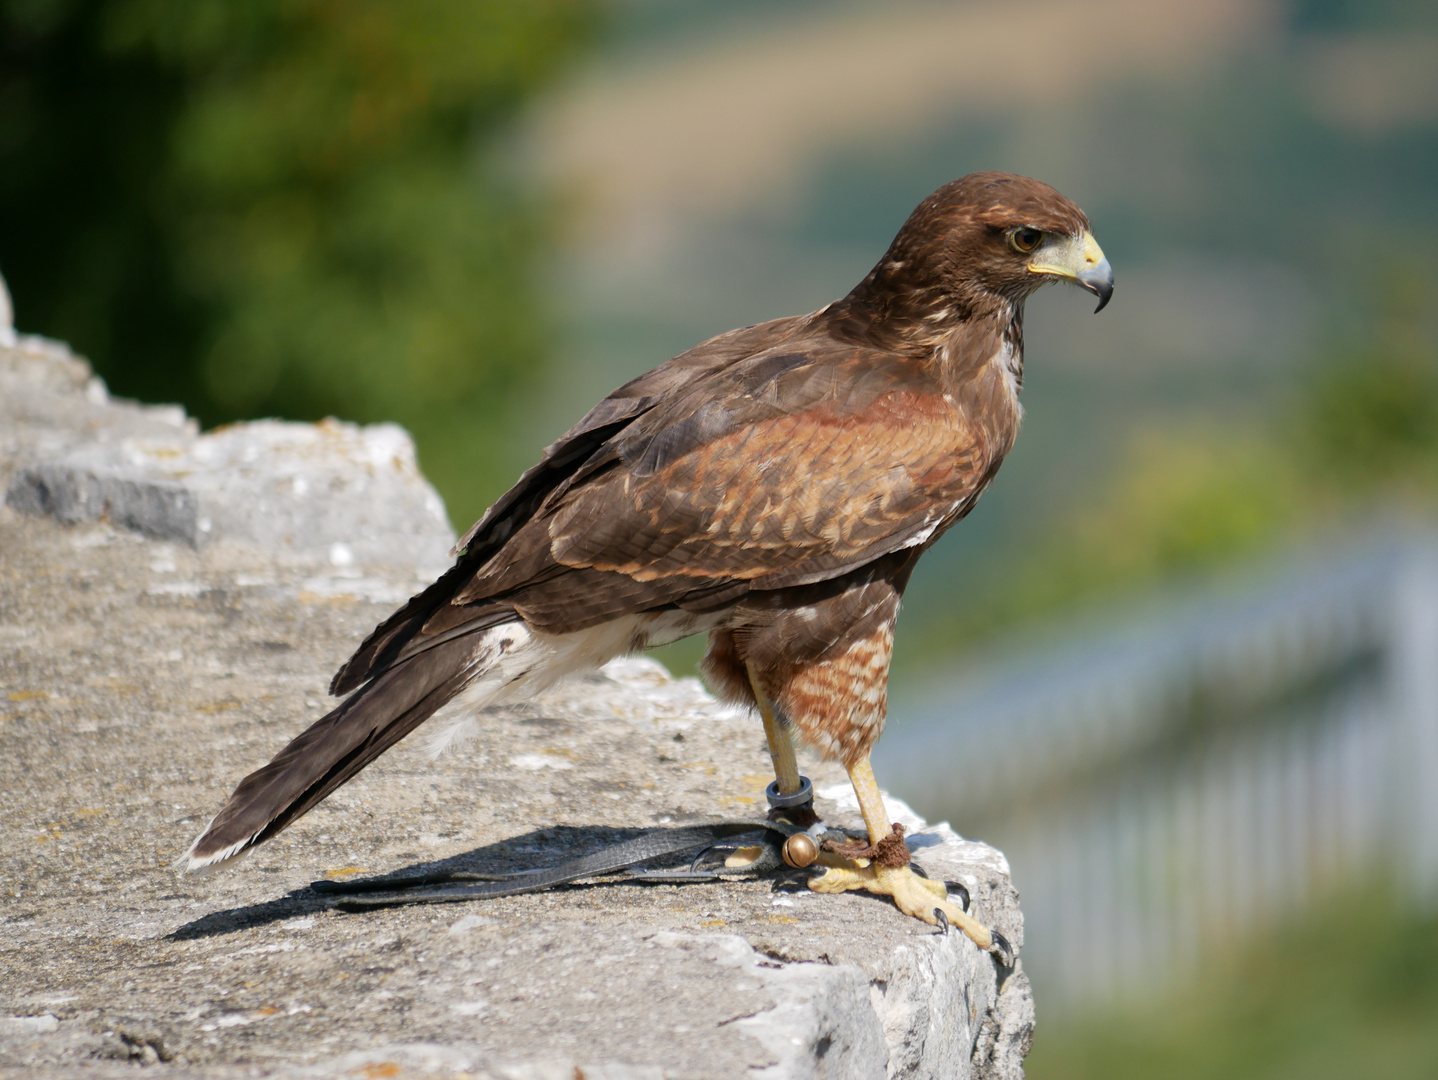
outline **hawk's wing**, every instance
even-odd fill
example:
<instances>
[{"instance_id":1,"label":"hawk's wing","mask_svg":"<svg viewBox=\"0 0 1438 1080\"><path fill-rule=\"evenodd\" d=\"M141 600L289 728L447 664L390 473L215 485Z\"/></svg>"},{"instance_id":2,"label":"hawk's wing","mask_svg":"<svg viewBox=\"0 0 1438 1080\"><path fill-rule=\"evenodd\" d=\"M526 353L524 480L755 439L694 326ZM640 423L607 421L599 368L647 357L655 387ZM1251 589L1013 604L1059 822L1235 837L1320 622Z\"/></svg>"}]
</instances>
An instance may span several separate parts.
<instances>
[{"instance_id":1,"label":"hawk's wing","mask_svg":"<svg viewBox=\"0 0 1438 1080\"><path fill-rule=\"evenodd\" d=\"M626 614L672 606L711 608L752 589L773 589L836 577L901 548L921 544L957 517L988 482L990 466L1007 449L986 445L990 426L970 417L944 395L927 366L914 359L817 335L795 336L678 379L663 367L644 379L680 383L665 396L619 392L551 448L525 481L552 469L542 493L520 484L468 534L469 552L441 581L411 602L405 640L370 652L368 671L475 627L477 620L522 617L550 633L580 630ZM358 684L349 674L366 652L363 647L335 682L338 692Z\"/></svg>"},{"instance_id":2,"label":"hawk's wing","mask_svg":"<svg viewBox=\"0 0 1438 1080\"><path fill-rule=\"evenodd\" d=\"M618 388L593 408L573 427L543 451L541 457L455 544L456 564L376 627L331 681L330 693L338 695L350 692L397 660L434 613L444 607L532 516L554 489L568 480L612 437L637 418L693 383L747 355L802 332L813 316L786 318L732 330L700 344Z\"/></svg>"},{"instance_id":3,"label":"hawk's wing","mask_svg":"<svg viewBox=\"0 0 1438 1080\"><path fill-rule=\"evenodd\" d=\"M616 572L641 583L676 578L692 587L724 581L746 581L754 588L778 588L835 576L896 549L922 542L974 492L989 456L977 429L950 405L918 363L886 353L831 345L794 352L779 350L748 358L640 418L606 443L515 537L545 551L553 565ZM461 602L511 592L540 568L501 551L458 596Z\"/></svg>"}]
</instances>

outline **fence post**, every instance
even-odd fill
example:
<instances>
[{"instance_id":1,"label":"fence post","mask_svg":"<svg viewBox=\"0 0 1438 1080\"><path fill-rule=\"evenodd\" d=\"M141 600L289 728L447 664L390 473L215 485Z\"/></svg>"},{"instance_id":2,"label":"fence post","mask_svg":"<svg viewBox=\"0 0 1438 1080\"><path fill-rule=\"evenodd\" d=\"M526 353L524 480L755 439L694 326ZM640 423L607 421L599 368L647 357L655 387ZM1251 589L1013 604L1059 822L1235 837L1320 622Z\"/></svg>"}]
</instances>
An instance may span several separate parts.
<instances>
[{"instance_id":1,"label":"fence post","mask_svg":"<svg viewBox=\"0 0 1438 1080\"><path fill-rule=\"evenodd\" d=\"M1429 543L1408 548L1400 560L1394 582L1395 591L1392 630L1392 700L1394 728L1393 752L1395 832L1398 879L1411 901L1426 910L1438 907L1438 554Z\"/></svg>"}]
</instances>

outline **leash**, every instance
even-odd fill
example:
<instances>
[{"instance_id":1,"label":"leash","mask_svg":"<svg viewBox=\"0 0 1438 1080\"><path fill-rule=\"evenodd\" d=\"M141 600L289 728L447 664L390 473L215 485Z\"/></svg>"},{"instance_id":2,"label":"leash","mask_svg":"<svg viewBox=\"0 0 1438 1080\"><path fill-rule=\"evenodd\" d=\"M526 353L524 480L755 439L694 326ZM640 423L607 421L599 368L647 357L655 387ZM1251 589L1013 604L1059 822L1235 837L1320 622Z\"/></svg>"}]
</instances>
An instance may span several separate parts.
<instances>
[{"instance_id":1,"label":"leash","mask_svg":"<svg viewBox=\"0 0 1438 1080\"><path fill-rule=\"evenodd\" d=\"M388 874L348 881L318 880L309 885L314 893L336 897L334 907L353 912L413 904L469 902L539 892L585 879L624 875L617 880L662 883L695 883L783 874L775 883L776 889L814 864L822 847L837 851L856 843L844 831L827 829L812 812L812 784L803 776L801 789L793 795L779 795L776 781L766 793L772 809L767 821L737 820L647 830L637 836L556 865L504 873L461 871L420 874ZM643 864L692 854L688 869L647 867ZM958 893L963 910L969 910L969 891L959 882L945 882L951 891ZM716 857L722 859L718 866L700 869ZM911 869L925 877L922 868L911 862ZM730 859L743 850L742 862Z\"/></svg>"},{"instance_id":2,"label":"leash","mask_svg":"<svg viewBox=\"0 0 1438 1080\"><path fill-rule=\"evenodd\" d=\"M747 820L655 829L554 866L503 873L453 872L407 875L383 875L343 882L326 880L311 882L311 891L339 898L335 906L343 910L355 911L409 904L463 902L539 892L586 878L625 874L625 880L673 883L704 882L765 874L787 868L783 852L791 836L809 834L789 823ZM734 853L741 848L759 848L758 855L741 865L699 869L707 859ZM687 869L651 869L640 864L691 854L695 855Z\"/></svg>"}]
</instances>

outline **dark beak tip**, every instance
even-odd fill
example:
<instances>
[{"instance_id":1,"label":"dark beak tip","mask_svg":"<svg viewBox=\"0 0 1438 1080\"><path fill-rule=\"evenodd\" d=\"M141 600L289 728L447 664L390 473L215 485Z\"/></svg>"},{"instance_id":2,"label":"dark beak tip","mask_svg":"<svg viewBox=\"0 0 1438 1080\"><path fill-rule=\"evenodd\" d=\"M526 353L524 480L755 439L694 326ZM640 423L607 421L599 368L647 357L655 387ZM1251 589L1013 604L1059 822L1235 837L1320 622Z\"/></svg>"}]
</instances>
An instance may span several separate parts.
<instances>
[{"instance_id":1,"label":"dark beak tip","mask_svg":"<svg viewBox=\"0 0 1438 1080\"><path fill-rule=\"evenodd\" d=\"M1110 280L1105 282L1084 282L1084 287L1095 295L1099 297L1099 302L1093 313L1098 314L1109 304L1115 288Z\"/></svg>"}]
</instances>

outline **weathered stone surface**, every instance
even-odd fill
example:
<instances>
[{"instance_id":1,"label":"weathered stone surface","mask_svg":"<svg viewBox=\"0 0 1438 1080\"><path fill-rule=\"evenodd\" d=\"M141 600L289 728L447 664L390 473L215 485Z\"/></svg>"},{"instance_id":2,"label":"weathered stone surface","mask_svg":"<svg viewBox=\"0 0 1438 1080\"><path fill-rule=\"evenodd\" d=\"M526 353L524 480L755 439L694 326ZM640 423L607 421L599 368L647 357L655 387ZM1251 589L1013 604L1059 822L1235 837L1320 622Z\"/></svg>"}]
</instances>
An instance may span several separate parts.
<instances>
[{"instance_id":1,"label":"weathered stone surface","mask_svg":"<svg viewBox=\"0 0 1438 1080\"><path fill-rule=\"evenodd\" d=\"M257 534L228 535L217 525L206 542L158 541L104 519L73 524L0 507L0 1070L29 1077L153 1075L162 1077L467 1075L492 1078L1019 1077L1034 1017L1023 970L1004 972L959 934L941 936L872 896L773 893L766 882L689 885L596 884L480 903L342 914L305 887L312 878L425 865L507 868L559 860L642 826L755 815L770 774L760 725L644 659L623 662L528 706L490 711L469 750L431 762L418 746L403 744L237 868L193 879L170 867L239 778L325 709L326 680L364 633L416 584L411 506L396 511L370 506L366 537L306 539L271 551ZM27 466L137 439L172 437L193 456L202 440L176 415L106 401L78 361L0 351L0 484ZM1021 946L1022 920L1002 854L906 815L917 859L933 874L965 881L981 916ZM841 769L806 760L824 815L838 825L859 820ZM272 445L268 476L283 475L285 453ZM336 567L326 542L352 545Z\"/></svg>"},{"instance_id":2,"label":"weathered stone surface","mask_svg":"<svg viewBox=\"0 0 1438 1080\"><path fill-rule=\"evenodd\" d=\"M52 349L48 352L0 349L0 424L9 429L2 447L14 461L5 482L7 505L24 513L51 515L67 525L101 520L154 538L198 546L218 539L263 550L272 559L310 565L383 564L412 567L419 577L430 577L444 567L453 538L440 498L419 473L409 434L391 423L363 427L329 420L316 425L268 421L238 424L201 435L179 408L110 401L104 387L81 363Z\"/></svg>"}]
</instances>

